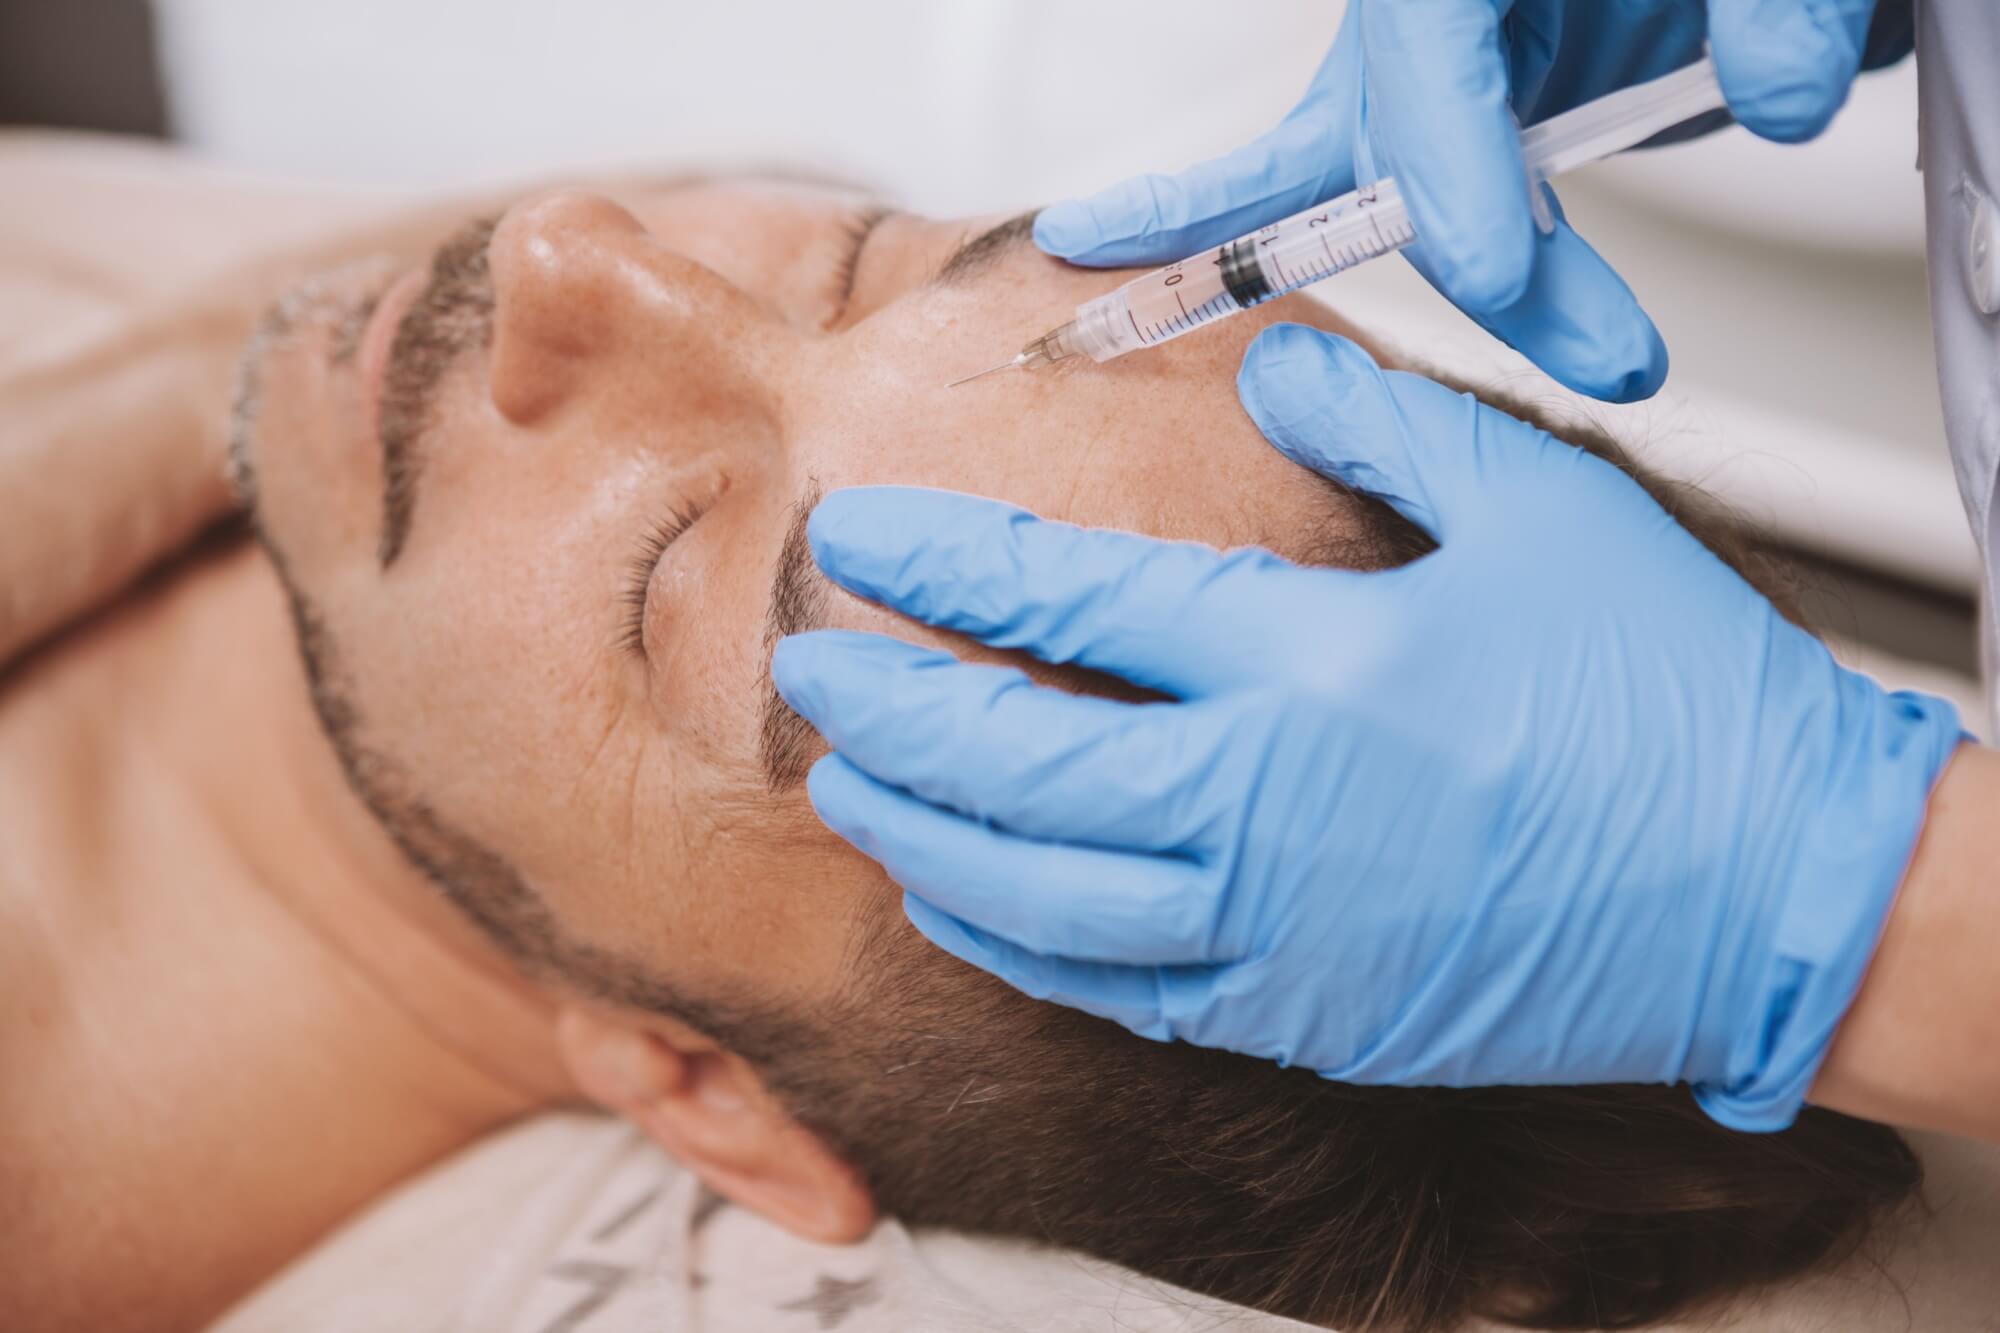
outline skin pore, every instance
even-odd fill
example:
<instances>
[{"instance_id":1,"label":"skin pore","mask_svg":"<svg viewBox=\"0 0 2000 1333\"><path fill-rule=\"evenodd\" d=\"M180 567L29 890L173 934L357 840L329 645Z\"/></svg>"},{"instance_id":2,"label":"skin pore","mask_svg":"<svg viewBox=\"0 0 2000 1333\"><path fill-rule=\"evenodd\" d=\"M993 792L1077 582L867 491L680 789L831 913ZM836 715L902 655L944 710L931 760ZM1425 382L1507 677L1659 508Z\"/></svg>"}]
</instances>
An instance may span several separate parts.
<instances>
[{"instance_id":1,"label":"skin pore","mask_svg":"<svg viewBox=\"0 0 2000 1333\"><path fill-rule=\"evenodd\" d=\"M857 908L885 891L877 873L817 826L797 793L773 795L764 771L765 655L772 570L799 500L814 487L892 480L981 491L1075 520L1310 555L1337 529L1344 501L1273 454L1239 413L1232 376L1244 340L1276 318L1327 319L1318 307L1290 302L1113 368L941 388L1107 284L1008 243L942 286L931 282L948 256L990 224L879 217L866 199L802 186L712 184L628 195L631 211L592 195L551 195L508 209L492 235L492 340L447 358L421 414L405 539L383 567L384 469L370 376L387 374L397 315L423 291L425 272L361 265L322 279L260 350L258 414L247 446L263 529L334 645L323 664L387 779L467 842L492 851L536 891L566 951L699 993L745 986L805 1004L837 984ZM33 1326L196 1326L394 1182L525 1111L587 1095L623 1111L721 1188L808 1234L843 1238L867 1229L872 1207L838 1161L767 1101L748 1067L687 1028L598 996L530 983L415 872L354 796L308 705L282 587L268 558L244 544L216 546L10 670L0 700L0 785L13 815L0 859L0 1047L8 1066L0 1113L25 1151L0 1163L0 1282ZM633 568L675 513L692 518L648 576L639 644L627 641ZM830 592L826 623L884 629L885 614Z\"/></svg>"},{"instance_id":2,"label":"skin pore","mask_svg":"<svg viewBox=\"0 0 2000 1333\"><path fill-rule=\"evenodd\" d=\"M519 1114L586 1097L625 1115L717 1189L804 1235L840 1241L866 1232L876 1203L841 1154L793 1119L741 1053L661 1012L686 999L751 998L768 1011L871 1015L829 1003L902 924L880 873L823 830L775 767L767 662L775 594L802 508L817 491L864 481L939 485L994 495L1058 517L1356 566L1381 561L1348 499L1277 457L1241 416L1232 377L1245 340L1281 317L1336 326L1319 306L1287 301L1143 359L944 389L1117 279L1048 262L998 225L886 216L855 194L792 185L721 183L600 195L540 195L406 263L343 266L287 301L254 347L236 445L267 549L222 541L11 670L0 696L0 782L22 834L0 843L0 1055L9 1065L0 1116L31 1150L0 1159L0 1286L37 1327L194 1327L395 1182ZM949 643L836 592L803 570L789 617ZM934 1109L967 1126L1015 1109L954 1084ZM1390 1158L1387 1136L1356 1135L1376 1162Z\"/></svg>"},{"instance_id":3,"label":"skin pore","mask_svg":"<svg viewBox=\"0 0 2000 1333\"><path fill-rule=\"evenodd\" d=\"M766 1002L811 1005L839 984L849 948L845 920L881 890L879 877L837 851L796 799L773 799L764 767L771 571L809 493L865 479L947 485L1011 499L1048 514L1231 545L1253 542L1304 558L1324 547L1349 501L1270 453L1240 415L1229 376L1250 326L1091 375L1030 376L949 392L946 372L1103 284L1035 254L1017 227L950 259L985 227L876 216L855 199L818 194L820 232L850 246L815 284L760 277L759 233L726 214L740 195L713 186L670 197L703 220L690 228L669 208L645 221L606 198L543 196L449 242L432 272L331 283L316 307L293 313L257 360L239 460L254 484L259 527L292 592L322 714L359 789L403 846L448 886L485 885L454 896L532 965L621 1004L651 985L700 997L741 991L750 976ZM887 613L829 593L827 622L887 629ZM749 965L752 956L787 960L781 980ZM809 878L827 887L804 904L791 886ZM810 212L812 193L791 189L791 208Z\"/></svg>"}]
</instances>

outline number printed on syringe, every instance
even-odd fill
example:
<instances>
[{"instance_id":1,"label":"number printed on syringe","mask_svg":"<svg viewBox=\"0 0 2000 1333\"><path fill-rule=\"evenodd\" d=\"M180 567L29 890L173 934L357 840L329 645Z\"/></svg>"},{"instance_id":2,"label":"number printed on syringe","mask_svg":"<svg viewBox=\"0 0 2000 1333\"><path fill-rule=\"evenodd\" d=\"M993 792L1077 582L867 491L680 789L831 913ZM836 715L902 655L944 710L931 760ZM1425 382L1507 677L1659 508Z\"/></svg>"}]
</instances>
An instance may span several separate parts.
<instances>
[{"instance_id":1,"label":"number printed on syringe","mask_svg":"<svg viewBox=\"0 0 2000 1333\"><path fill-rule=\"evenodd\" d=\"M1153 346L1414 243L1415 230L1394 179L1384 178L1193 257L1131 278L1115 290L1074 307L1074 317L1026 343L1010 360L952 381L961 385L1009 369L1034 370L1083 356L1098 364ZM1552 226L1540 183L1572 168L1639 144L1664 130L1726 106L1712 63L1706 57L1674 73L1603 96L1524 129L1520 146L1539 225Z\"/></svg>"}]
</instances>

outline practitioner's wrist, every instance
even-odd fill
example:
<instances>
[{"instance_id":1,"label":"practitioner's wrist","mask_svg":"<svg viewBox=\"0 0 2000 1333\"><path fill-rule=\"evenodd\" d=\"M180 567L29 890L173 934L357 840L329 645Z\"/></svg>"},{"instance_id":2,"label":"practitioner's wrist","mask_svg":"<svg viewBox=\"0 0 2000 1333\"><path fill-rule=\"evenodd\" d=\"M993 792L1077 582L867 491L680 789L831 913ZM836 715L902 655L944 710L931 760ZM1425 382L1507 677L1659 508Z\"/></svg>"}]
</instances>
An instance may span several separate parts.
<instances>
[{"instance_id":1,"label":"practitioner's wrist","mask_svg":"<svg viewBox=\"0 0 2000 1333\"><path fill-rule=\"evenodd\" d=\"M1796 1117L1862 980L1915 852L1933 790L1963 736L1954 707L1944 700L1918 694L1885 692L1871 680L1835 666L1828 658L1831 689L1786 717L1771 742L1788 746L1784 757L1766 759L1794 793L1788 805L1797 813L1766 863L1746 865L1742 894L1754 897L1766 883L1775 888L1727 1001L1733 1027L1724 1076L1697 1083L1697 1098L1712 1117L1733 1128L1760 1132L1784 1128ZM1813 729L1823 732L1822 744L1799 743Z\"/></svg>"},{"instance_id":2,"label":"practitioner's wrist","mask_svg":"<svg viewBox=\"0 0 2000 1333\"><path fill-rule=\"evenodd\" d=\"M1841 1022L1811 1088L1811 1102L1867 1118L1992 1138L2000 1135L2000 963L2000 912L1996 912L1996 880L2000 880L2000 753L1967 742L1956 749L1931 795L1922 832L1856 996Z\"/></svg>"}]
</instances>

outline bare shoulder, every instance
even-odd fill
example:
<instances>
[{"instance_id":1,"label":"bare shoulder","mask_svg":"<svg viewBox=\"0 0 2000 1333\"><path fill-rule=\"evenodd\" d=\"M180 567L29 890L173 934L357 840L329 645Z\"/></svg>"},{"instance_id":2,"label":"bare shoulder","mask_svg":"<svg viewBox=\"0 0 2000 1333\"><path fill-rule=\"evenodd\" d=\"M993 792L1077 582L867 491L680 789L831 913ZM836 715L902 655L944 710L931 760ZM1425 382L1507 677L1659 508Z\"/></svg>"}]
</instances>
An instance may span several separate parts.
<instances>
[{"instance_id":1,"label":"bare shoulder","mask_svg":"<svg viewBox=\"0 0 2000 1333\"><path fill-rule=\"evenodd\" d=\"M15 131L0 137L0 339L0 665L100 605L229 510L232 502L223 471L228 409L236 359L261 310L296 281L361 254L423 254L447 218L462 217L463 203L264 179L216 168L168 147L87 135Z\"/></svg>"},{"instance_id":2,"label":"bare shoulder","mask_svg":"<svg viewBox=\"0 0 2000 1333\"><path fill-rule=\"evenodd\" d=\"M410 210L408 196L267 179L223 168L161 143L99 135L54 131L0 130L0 235L0 369L45 359L114 321L170 297L196 294L242 268L249 259L318 244Z\"/></svg>"}]
</instances>

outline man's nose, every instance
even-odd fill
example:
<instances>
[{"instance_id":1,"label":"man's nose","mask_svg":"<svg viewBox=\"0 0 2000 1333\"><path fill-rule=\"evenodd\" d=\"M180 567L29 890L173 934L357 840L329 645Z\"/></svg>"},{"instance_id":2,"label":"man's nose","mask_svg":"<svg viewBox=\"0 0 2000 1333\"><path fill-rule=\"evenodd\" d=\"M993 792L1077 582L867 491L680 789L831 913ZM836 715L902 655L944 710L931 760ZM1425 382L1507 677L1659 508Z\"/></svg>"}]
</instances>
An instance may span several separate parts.
<instances>
[{"instance_id":1,"label":"man's nose","mask_svg":"<svg viewBox=\"0 0 2000 1333\"><path fill-rule=\"evenodd\" d=\"M632 214L609 199L576 191L543 195L510 209L494 231L489 252L495 299L489 392L497 409L516 424L529 425L584 393L630 400L650 394L698 393L712 410L733 396L753 393L761 377L757 368L784 332L746 297L714 272L661 246Z\"/></svg>"}]
</instances>

